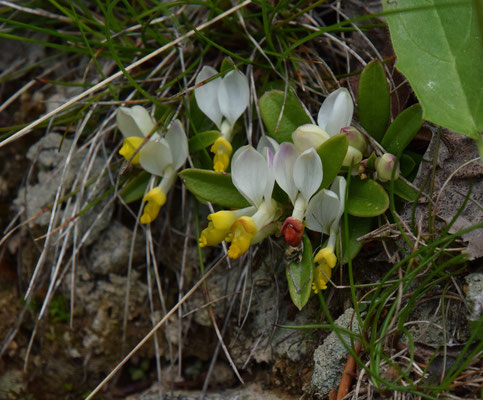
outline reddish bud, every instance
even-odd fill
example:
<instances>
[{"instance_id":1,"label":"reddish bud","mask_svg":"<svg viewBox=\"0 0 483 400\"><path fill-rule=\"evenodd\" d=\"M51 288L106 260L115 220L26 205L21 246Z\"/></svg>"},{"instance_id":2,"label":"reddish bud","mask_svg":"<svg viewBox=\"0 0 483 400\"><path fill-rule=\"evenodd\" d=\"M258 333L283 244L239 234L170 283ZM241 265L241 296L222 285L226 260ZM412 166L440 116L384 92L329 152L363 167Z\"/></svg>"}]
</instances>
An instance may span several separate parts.
<instances>
[{"instance_id":1,"label":"reddish bud","mask_svg":"<svg viewBox=\"0 0 483 400\"><path fill-rule=\"evenodd\" d=\"M281 235L285 236L285 240L290 246L297 247L301 243L304 232L304 228L303 223L299 220L292 217L288 217L285 221L281 229Z\"/></svg>"}]
</instances>

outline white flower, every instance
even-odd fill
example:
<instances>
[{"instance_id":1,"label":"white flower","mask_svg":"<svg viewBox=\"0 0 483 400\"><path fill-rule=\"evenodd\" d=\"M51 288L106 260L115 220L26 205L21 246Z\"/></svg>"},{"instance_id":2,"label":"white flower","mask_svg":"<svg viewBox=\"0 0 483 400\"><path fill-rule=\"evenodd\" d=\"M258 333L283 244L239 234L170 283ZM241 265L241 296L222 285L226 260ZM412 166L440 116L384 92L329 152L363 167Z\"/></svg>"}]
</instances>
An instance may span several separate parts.
<instances>
[{"instance_id":1,"label":"white flower","mask_svg":"<svg viewBox=\"0 0 483 400\"><path fill-rule=\"evenodd\" d=\"M238 70L233 70L227 73L223 78L219 77L203 84L201 84L219 73L213 68L205 65L197 76L195 83L200 86L195 89L194 93L199 108L206 116L212 120L221 132L222 136L218 138L210 149L214 154L213 166L215 171L223 172L227 170L232 152L231 140L234 126L239 117L241 116L248 106L249 100L249 88L248 81L245 75Z\"/></svg>"},{"instance_id":2,"label":"white flower","mask_svg":"<svg viewBox=\"0 0 483 400\"><path fill-rule=\"evenodd\" d=\"M304 232L303 221L305 217L306 209L310 199L318 190L322 182L323 175L322 162L319 156L312 146L300 155L294 144L288 143L282 143L275 156L274 163L274 169L275 179L278 184L288 195L294 207L292 216L286 219L281 230L281 234L285 236L287 243L294 247L300 244Z\"/></svg>"},{"instance_id":3,"label":"white flower","mask_svg":"<svg viewBox=\"0 0 483 400\"><path fill-rule=\"evenodd\" d=\"M273 172L273 162L274 156L271 148L262 146L263 155L251 146L247 145L242 147L234 154L232 162L232 181L237 189L257 211L251 216L243 216L239 218L234 222L226 239L231 244L228 253L229 257L233 258L237 258L248 250L249 246L260 241L265 237L272 233L273 227L272 222L277 218L277 209L276 202L271 198L275 180Z\"/></svg>"}]
</instances>

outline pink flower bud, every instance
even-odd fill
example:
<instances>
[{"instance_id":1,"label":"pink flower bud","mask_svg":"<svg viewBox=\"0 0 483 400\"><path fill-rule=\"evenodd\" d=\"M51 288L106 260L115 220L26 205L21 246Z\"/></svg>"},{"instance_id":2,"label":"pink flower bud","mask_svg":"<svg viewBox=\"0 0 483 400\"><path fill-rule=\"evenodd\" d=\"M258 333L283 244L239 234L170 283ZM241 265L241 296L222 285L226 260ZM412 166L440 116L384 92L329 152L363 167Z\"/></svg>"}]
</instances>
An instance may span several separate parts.
<instances>
[{"instance_id":1,"label":"pink flower bud","mask_svg":"<svg viewBox=\"0 0 483 400\"><path fill-rule=\"evenodd\" d=\"M399 171L399 164L396 165L397 160L396 156L389 153L385 153L382 157L378 157L375 162L375 166L378 180L385 182L390 180L393 175L393 170L396 166L396 170L394 173L394 180L398 179L400 174Z\"/></svg>"}]
</instances>

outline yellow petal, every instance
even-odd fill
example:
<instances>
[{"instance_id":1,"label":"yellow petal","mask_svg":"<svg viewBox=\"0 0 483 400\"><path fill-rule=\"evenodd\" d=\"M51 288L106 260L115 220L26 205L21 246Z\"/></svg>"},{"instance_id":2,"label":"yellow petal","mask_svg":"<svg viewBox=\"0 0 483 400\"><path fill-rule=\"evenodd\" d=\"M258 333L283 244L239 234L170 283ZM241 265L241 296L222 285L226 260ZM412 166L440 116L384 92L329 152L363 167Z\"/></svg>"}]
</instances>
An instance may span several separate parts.
<instances>
[{"instance_id":1,"label":"yellow petal","mask_svg":"<svg viewBox=\"0 0 483 400\"><path fill-rule=\"evenodd\" d=\"M337 258L331 246L327 246L319 251L315 257L313 262L323 265L327 264L330 268L334 268L337 263Z\"/></svg>"},{"instance_id":2,"label":"yellow petal","mask_svg":"<svg viewBox=\"0 0 483 400\"><path fill-rule=\"evenodd\" d=\"M217 229L213 222L209 222L208 227L204 229L201 233L199 241L199 247L212 246L216 245L222 242L227 234L229 229Z\"/></svg>"},{"instance_id":3,"label":"yellow petal","mask_svg":"<svg viewBox=\"0 0 483 400\"><path fill-rule=\"evenodd\" d=\"M213 165L215 171L220 172L224 172L227 170L232 152L232 147L230 143L227 139L222 136L218 138L212 146L210 150L214 154Z\"/></svg>"},{"instance_id":4,"label":"yellow petal","mask_svg":"<svg viewBox=\"0 0 483 400\"><path fill-rule=\"evenodd\" d=\"M161 207L165 204L166 200L166 196L163 192L159 186L155 188L150 190L143 198L143 202L147 202L144 208L143 213L140 220L142 224L147 224L151 222L156 218L159 213Z\"/></svg>"},{"instance_id":5,"label":"yellow petal","mask_svg":"<svg viewBox=\"0 0 483 400\"><path fill-rule=\"evenodd\" d=\"M331 276L331 271L332 269L327 265L329 264L320 264L315 268L314 279L312 286L312 288L316 294L320 290L326 290L327 288L327 283L329 279Z\"/></svg>"},{"instance_id":6,"label":"yellow petal","mask_svg":"<svg viewBox=\"0 0 483 400\"><path fill-rule=\"evenodd\" d=\"M225 239L226 241L231 242L230 247L228 251L228 256L233 259L236 259L247 251L250 245L251 241L257 232L257 228L255 223L251 217L244 216L235 221L231 228L230 232Z\"/></svg>"},{"instance_id":7,"label":"yellow petal","mask_svg":"<svg viewBox=\"0 0 483 400\"><path fill-rule=\"evenodd\" d=\"M119 151L120 156L121 155L128 161L132 164L139 164L139 153L136 154L132 160L130 160L133 155L141 145L143 143L144 139L140 137L135 136L131 136L124 139L123 145Z\"/></svg>"}]
</instances>

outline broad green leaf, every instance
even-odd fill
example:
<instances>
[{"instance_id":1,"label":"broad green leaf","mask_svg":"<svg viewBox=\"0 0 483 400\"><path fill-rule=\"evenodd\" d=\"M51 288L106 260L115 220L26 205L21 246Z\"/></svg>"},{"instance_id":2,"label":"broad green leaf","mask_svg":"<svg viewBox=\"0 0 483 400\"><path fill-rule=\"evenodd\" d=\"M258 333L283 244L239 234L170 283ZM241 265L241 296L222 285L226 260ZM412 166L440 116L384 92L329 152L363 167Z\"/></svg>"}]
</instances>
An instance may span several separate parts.
<instances>
[{"instance_id":1,"label":"broad green leaf","mask_svg":"<svg viewBox=\"0 0 483 400\"><path fill-rule=\"evenodd\" d=\"M349 215L348 220L349 240L347 243L346 240L344 231L343 229L342 234L343 262L345 263L355 258L359 252L362 247L362 243L356 240L360 237L370 232L374 223L374 219L370 218L364 218L356 217Z\"/></svg>"},{"instance_id":2,"label":"broad green leaf","mask_svg":"<svg viewBox=\"0 0 483 400\"><path fill-rule=\"evenodd\" d=\"M433 0L401 0L395 1L383 0L384 10L390 12L386 15L394 48L397 58L396 67L406 76L423 108L423 118L434 123L479 140L483 125L483 39L480 34L477 15L478 7L474 1Z\"/></svg>"},{"instance_id":3,"label":"broad green leaf","mask_svg":"<svg viewBox=\"0 0 483 400\"><path fill-rule=\"evenodd\" d=\"M300 310L306 305L310 297L312 285L313 271L314 268L312 254L312 248L311 243L307 235L304 235L302 243L303 245L302 255L294 254L294 257L301 256L301 260L296 260L288 263L286 270L286 275L291 298L295 306Z\"/></svg>"},{"instance_id":4,"label":"broad green leaf","mask_svg":"<svg viewBox=\"0 0 483 400\"><path fill-rule=\"evenodd\" d=\"M290 90L287 93L285 106L283 107L284 102L284 92L279 90L272 90L265 93L259 100L260 113L269 135L280 143L287 141L292 142L292 134L295 129L304 124L311 123L311 119L302 107L298 99ZM282 109L283 108L283 113L280 122L277 126Z\"/></svg>"},{"instance_id":5,"label":"broad green leaf","mask_svg":"<svg viewBox=\"0 0 483 400\"><path fill-rule=\"evenodd\" d=\"M249 206L247 200L241 195L233 184L230 174L220 173L213 171L198 169L186 169L179 173L179 175L183 181L188 190L200 199L205 201L209 201L220 206L230 208L241 208Z\"/></svg>"},{"instance_id":6,"label":"broad green leaf","mask_svg":"<svg viewBox=\"0 0 483 400\"><path fill-rule=\"evenodd\" d=\"M140 199L144 195L147 186L152 175L147 172L143 170L134 178L127 183L125 187L121 190L120 195L123 200L128 204Z\"/></svg>"},{"instance_id":7,"label":"broad green leaf","mask_svg":"<svg viewBox=\"0 0 483 400\"><path fill-rule=\"evenodd\" d=\"M196 135L189 139L189 152L194 153L203 149L213 144L222 134L218 131L210 130L212 131L208 131L202 132Z\"/></svg>"},{"instance_id":8,"label":"broad green leaf","mask_svg":"<svg viewBox=\"0 0 483 400\"><path fill-rule=\"evenodd\" d=\"M323 180L319 189L327 188L332 182L339 172L342 166L342 163L347 152L348 146L348 140L346 135L342 134L337 134L326 141L316 150L322 160L323 172Z\"/></svg>"},{"instance_id":9,"label":"broad green leaf","mask_svg":"<svg viewBox=\"0 0 483 400\"><path fill-rule=\"evenodd\" d=\"M393 189L395 194L403 199L407 201L416 201L418 197L418 191L413 188L404 181L398 178L394 183ZM391 183L389 182L381 183L389 193L391 189Z\"/></svg>"},{"instance_id":10,"label":"broad green leaf","mask_svg":"<svg viewBox=\"0 0 483 400\"><path fill-rule=\"evenodd\" d=\"M390 120L390 93L383 66L379 61L371 61L364 69L359 80L358 93L358 112L361 125L365 128L368 133L376 140L380 142L384 135L387 126Z\"/></svg>"},{"instance_id":11,"label":"broad green leaf","mask_svg":"<svg viewBox=\"0 0 483 400\"><path fill-rule=\"evenodd\" d=\"M420 104L415 104L399 114L389 127L381 142L381 144L387 152L399 156L402 152L412 140L422 126L422 110Z\"/></svg>"},{"instance_id":12,"label":"broad green leaf","mask_svg":"<svg viewBox=\"0 0 483 400\"><path fill-rule=\"evenodd\" d=\"M358 217L373 217L383 214L387 209L389 205L389 198L387 193L381 185L372 179L368 179L362 180L358 177L353 177L350 182L348 196L348 200L346 206L347 212L351 215Z\"/></svg>"}]
</instances>

